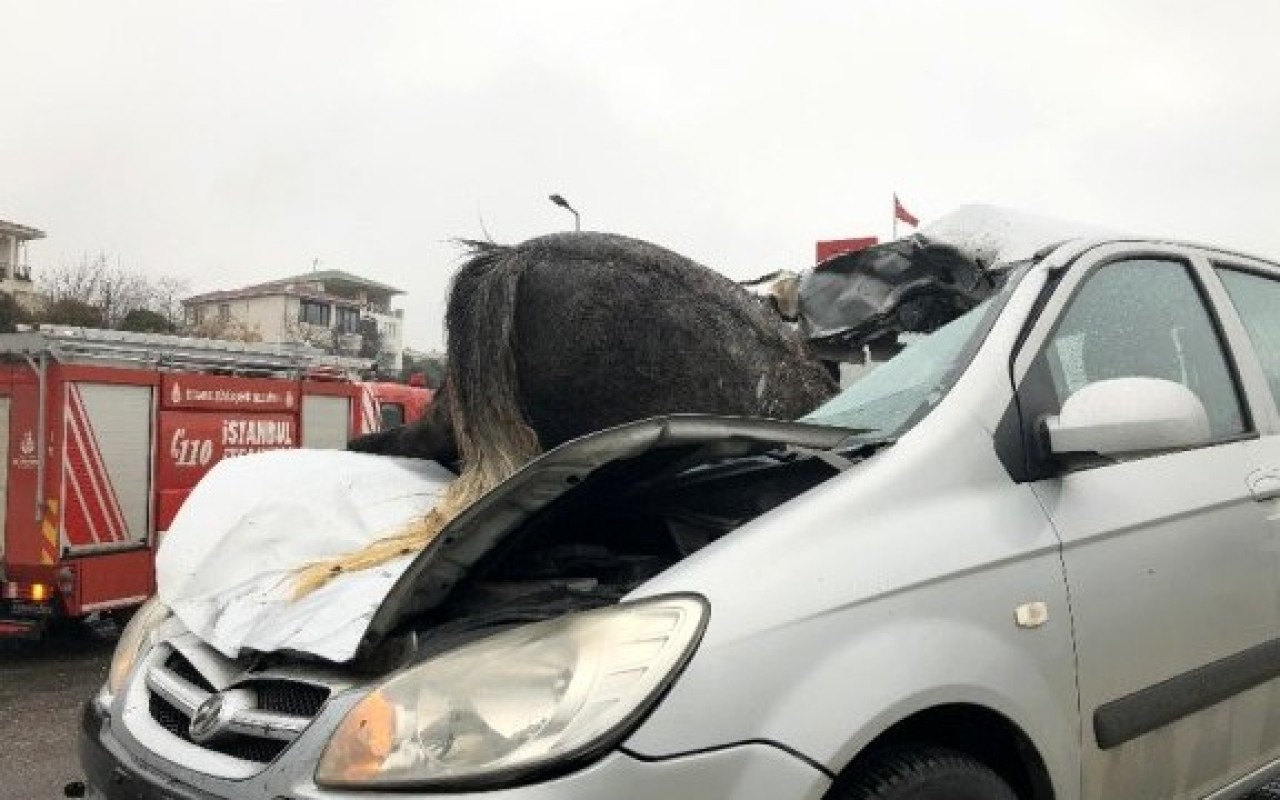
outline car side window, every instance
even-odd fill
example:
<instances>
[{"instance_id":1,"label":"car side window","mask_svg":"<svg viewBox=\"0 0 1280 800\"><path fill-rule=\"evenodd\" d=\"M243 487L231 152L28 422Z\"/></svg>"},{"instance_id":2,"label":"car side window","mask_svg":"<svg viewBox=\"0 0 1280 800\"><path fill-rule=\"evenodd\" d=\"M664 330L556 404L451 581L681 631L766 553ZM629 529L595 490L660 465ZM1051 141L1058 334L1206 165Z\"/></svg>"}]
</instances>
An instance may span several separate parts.
<instances>
[{"instance_id":1,"label":"car side window","mask_svg":"<svg viewBox=\"0 0 1280 800\"><path fill-rule=\"evenodd\" d=\"M380 430L387 430L404 425L405 419L404 404L384 402L380 404Z\"/></svg>"},{"instance_id":2,"label":"car side window","mask_svg":"<svg viewBox=\"0 0 1280 800\"><path fill-rule=\"evenodd\" d=\"M1266 376L1274 399L1280 404L1280 280L1265 277L1252 273L1220 267L1218 273L1227 291L1240 316Z\"/></svg>"},{"instance_id":3,"label":"car side window","mask_svg":"<svg viewBox=\"0 0 1280 800\"><path fill-rule=\"evenodd\" d=\"M1052 383L1035 393L1053 408L1040 409L1042 413L1057 413L1069 396L1092 382L1123 377L1149 377L1179 382L1197 395L1206 409L1215 442L1245 433L1246 425L1238 393L1219 334L1187 265L1179 262L1150 259L1136 259L1107 264L1086 278L1071 300L1050 339L1033 364L1029 378Z\"/></svg>"}]
</instances>

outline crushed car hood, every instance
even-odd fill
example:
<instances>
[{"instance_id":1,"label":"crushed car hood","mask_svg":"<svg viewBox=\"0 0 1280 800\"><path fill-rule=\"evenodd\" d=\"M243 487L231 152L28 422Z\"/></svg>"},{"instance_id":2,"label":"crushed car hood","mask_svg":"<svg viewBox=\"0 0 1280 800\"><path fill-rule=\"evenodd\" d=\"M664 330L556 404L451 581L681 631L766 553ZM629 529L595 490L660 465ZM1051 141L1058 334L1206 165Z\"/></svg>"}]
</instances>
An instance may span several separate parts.
<instances>
[{"instance_id":1,"label":"crushed car hood","mask_svg":"<svg viewBox=\"0 0 1280 800\"><path fill-rule=\"evenodd\" d=\"M606 472L613 481L653 474L661 466L678 468L681 463L704 463L713 458L731 459L784 448L829 452L847 440L854 430L806 423L710 415L669 415L631 423L594 433L562 445L533 461L462 513L429 545L403 573L369 623L363 647L372 648L405 621L442 603L474 566L521 526L552 504L572 494L591 491L594 480Z\"/></svg>"},{"instance_id":2,"label":"crushed car hood","mask_svg":"<svg viewBox=\"0 0 1280 800\"><path fill-rule=\"evenodd\" d=\"M850 430L804 423L699 415L676 415L635 422L574 440L536 459L461 514L424 551L366 570L342 574L303 599L293 599L292 580L302 566L358 549L397 530L432 509L455 476L434 462L338 451L279 451L223 461L195 488L166 535L157 558L157 592L188 630L230 658L250 653L304 654L336 663L348 662L373 648L402 623L441 604L480 560L540 511L567 495L591 491L594 477L608 471L614 481L679 466L687 460L730 459L787 447L825 452L849 437Z\"/></svg>"},{"instance_id":3,"label":"crushed car hood","mask_svg":"<svg viewBox=\"0 0 1280 800\"><path fill-rule=\"evenodd\" d=\"M303 599L293 600L293 582L300 567L353 551L389 534L432 509L454 476L435 462L326 450L285 450L244 456L220 462L201 482L185 502L164 537L156 559L157 594L191 632L230 658L243 652L304 652L336 662L352 657L375 609L412 559L406 557L364 571L343 575Z\"/></svg>"}]
</instances>

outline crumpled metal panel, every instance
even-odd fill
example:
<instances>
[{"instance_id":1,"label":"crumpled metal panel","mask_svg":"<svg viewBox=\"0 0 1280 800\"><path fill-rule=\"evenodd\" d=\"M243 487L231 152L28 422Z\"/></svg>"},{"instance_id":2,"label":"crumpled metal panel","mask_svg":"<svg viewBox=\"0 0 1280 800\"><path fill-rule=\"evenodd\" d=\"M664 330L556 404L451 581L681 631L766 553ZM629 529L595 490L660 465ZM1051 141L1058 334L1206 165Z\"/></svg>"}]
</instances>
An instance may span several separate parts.
<instances>
[{"instance_id":1,"label":"crumpled metal panel","mask_svg":"<svg viewBox=\"0 0 1280 800\"><path fill-rule=\"evenodd\" d=\"M187 629L227 657L237 657L242 650L306 652L337 663L352 658L379 605L414 559L413 553L373 568L346 573L301 599L293 599L294 580L301 567L362 549L377 539L399 532L433 508L455 476L435 462L328 450L283 450L238 457L220 462L200 483L179 512L161 546L156 561L158 594Z\"/></svg>"},{"instance_id":2,"label":"crumpled metal panel","mask_svg":"<svg viewBox=\"0 0 1280 800\"><path fill-rule=\"evenodd\" d=\"M919 235L828 259L800 278L798 290L801 326L807 338L855 347L901 332L931 332L984 301L998 285L998 278L955 247Z\"/></svg>"}]
</instances>

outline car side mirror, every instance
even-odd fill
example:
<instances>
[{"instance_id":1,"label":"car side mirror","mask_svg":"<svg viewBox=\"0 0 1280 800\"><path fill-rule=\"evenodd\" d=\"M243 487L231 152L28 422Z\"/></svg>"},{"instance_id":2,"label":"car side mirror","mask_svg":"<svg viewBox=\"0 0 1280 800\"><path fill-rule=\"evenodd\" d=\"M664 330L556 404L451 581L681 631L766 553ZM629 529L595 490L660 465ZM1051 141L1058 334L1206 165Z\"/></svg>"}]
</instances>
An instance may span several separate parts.
<instances>
[{"instance_id":1,"label":"car side mirror","mask_svg":"<svg viewBox=\"0 0 1280 800\"><path fill-rule=\"evenodd\" d=\"M1093 453L1104 456L1119 456L1199 446L1211 440L1211 433L1207 412L1198 397L1188 388L1177 382L1145 377L1125 377L1088 384L1067 398L1059 415L1048 417L1045 422L1051 453L1058 455Z\"/></svg>"}]
</instances>

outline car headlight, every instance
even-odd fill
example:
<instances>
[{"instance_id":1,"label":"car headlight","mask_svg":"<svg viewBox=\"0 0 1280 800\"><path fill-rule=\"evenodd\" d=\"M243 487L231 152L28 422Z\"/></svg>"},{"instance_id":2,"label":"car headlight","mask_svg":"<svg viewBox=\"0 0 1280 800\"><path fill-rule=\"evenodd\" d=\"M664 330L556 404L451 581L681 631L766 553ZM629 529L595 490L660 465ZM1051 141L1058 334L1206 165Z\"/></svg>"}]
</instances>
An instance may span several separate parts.
<instances>
[{"instance_id":1,"label":"car headlight","mask_svg":"<svg viewBox=\"0 0 1280 800\"><path fill-rule=\"evenodd\" d=\"M459 786L508 782L548 767L590 757L615 743L648 709L686 663L700 639L708 612L704 599L689 595L676 595L617 605L518 628L458 648L394 675L369 694L349 712L330 739L316 771L316 783L330 787Z\"/></svg>"},{"instance_id":2,"label":"car headlight","mask_svg":"<svg viewBox=\"0 0 1280 800\"><path fill-rule=\"evenodd\" d=\"M115 649L110 667L107 684L108 691L113 695L118 694L132 670L139 655L149 648L151 635L170 615L169 609L156 597L152 597L137 610L122 632Z\"/></svg>"}]
</instances>

